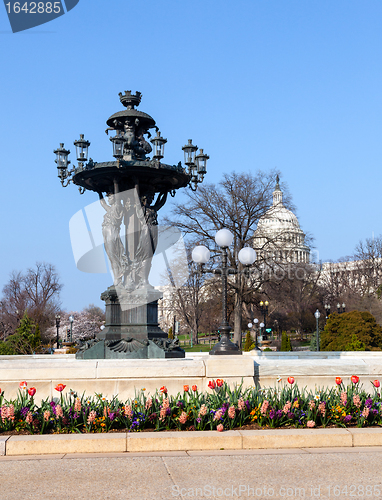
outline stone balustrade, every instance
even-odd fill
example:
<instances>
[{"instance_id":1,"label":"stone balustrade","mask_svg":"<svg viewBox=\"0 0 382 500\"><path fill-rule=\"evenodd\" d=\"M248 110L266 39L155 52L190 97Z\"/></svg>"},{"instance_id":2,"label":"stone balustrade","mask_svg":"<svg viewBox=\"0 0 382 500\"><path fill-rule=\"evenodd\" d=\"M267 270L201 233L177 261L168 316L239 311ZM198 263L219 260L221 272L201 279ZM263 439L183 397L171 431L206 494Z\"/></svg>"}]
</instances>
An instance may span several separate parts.
<instances>
[{"instance_id":1,"label":"stone balustrade","mask_svg":"<svg viewBox=\"0 0 382 500\"><path fill-rule=\"evenodd\" d=\"M232 385L243 381L243 387L255 385L262 387L280 386L287 383L287 377L293 376L300 388L305 387L312 389L326 387L333 387L335 376L341 376L345 384L350 383L350 375L358 375L363 386L368 390L373 390L370 381L382 378L382 352L258 352L252 351L241 356L210 356L204 353L189 353L185 359L111 360L78 360L72 355L0 356L0 387L7 399L16 397L20 381L26 380L29 387L33 386L37 388L36 400L59 396L54 387L60 382L66 385L65 391L72 389L81 395L84 391L89 396L99 393L108 398L116 395L123 400L132 397L143 388L151 395L164 384L172 395L183 390L183 385L197 385L199 390L207 390L209 380L220 378ZM282 381L276 382L279 377Z\"/></svg>"}]
</instances>

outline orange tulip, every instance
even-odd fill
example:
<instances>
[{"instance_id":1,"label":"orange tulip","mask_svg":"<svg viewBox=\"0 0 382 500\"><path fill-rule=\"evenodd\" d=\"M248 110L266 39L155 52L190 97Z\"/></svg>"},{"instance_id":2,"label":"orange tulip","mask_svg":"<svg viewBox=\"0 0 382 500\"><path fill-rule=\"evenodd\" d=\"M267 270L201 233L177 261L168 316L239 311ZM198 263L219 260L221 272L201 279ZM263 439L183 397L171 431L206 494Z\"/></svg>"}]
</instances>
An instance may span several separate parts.
<instances>
[{"instance_id":1,"label":"orange tulip","mask_svg":"<svg viewBox=\"0 0 382 500\"><path fill-rule=\"evenodd\" d=\"M161 393L163 394L167 394L167 388L164 386L163 385L160 389Z\"/></svg>"},{"instance_id":2,"label":"orange tulip","mask_svg":"<svg viewBox=\"0 0 382 500\"><path fill-rule=\"evenodd\" d=\"M188 392L189 390L189 385L185 385L183 386L184 392Z\"/></svg>"},{"instance_id":3,"label":"orange tulip","mask_svg":"<svg viewBox=\"0 0 382 500\"><path fill-rule=\"evenodd\" d=\"M19 388L22 389L26 389L27 385L27 382L26 381L22 381L21 383L20 381Z\"/></svg>"},{"instance_id":4,"label":"orange tulip","mask_svg":"<svg viewBox=\"0 0 382 500\"><path fill-rule=\"evenodd\" d=\"M192 385L192 389L193 391L197 391L197 385Z\"/></svg>"},{"instance_id":5,"label":"orange tulip","mask_svg":"<svg viewBox=\"0 0 382 500\"><path fill-rule=\"evenodd\" d=\"M351 381L352 383L357 384L359 381L359 377L354 375L352 376L351 377Z\"/></svg>"},{"instance_id":6,"label":"orange tulip","mask_svg":"<svg viewBox=\"0 0 382 500\"><path fill-rule=\"evenodd\" d=\"M380 386L380 382L379 380L375 380L371 383L373 384L375 388L379 388Z\"/></svg>"},{"instance_id":7,"label":"orange tulip","mask_svg":"<svg viewBox=\"0 0 382 500\"><path fill-rule=\"evenodd\" d=\"M36 388L34 387L30 387L32 388L29 388L28 392L29 396L33 397L34 396L36 392Z\"/></svg>"},{"instance_id":8,"label":"orange tulip","mask_svg":"<svg viewBox=\"0 0 382 500\"><path fill-rule=\"evenodd\" d=\"M65 385L61 383L59 383L55 388L55 390L59 391L57 392L62 392L66 386L67 385Z\"/></svg>"},{"instance_id":9,"label":"orange tulip","mask_svg":"<svg viewBox=\"0 0 382 500\"><path fill-rule=\"evenodd\" d=\"M288 377L287 379L288 383L292 385L293 384L295 380L294 377Z\"/></svg>"},{"instance_id":10,"label":"orange tulip","mask_svg":"<svg viewBox=\"0 0 382 500\"><path fill-rule=\"evenodd\" d=\"M216 380L216 384L219 388L220 387L222 386L224 382L223 379L218 379Z\"/></svg>"},{"instance_id":11,"label":"orange tulip","mask_svg":"<svg viewBox=\"0 0 382 500\"><path fill-rule=\"evenodd\" d=\"M214 380L210 381L209 380L208 386L210 389L214 389L216 388L216 384Z\"/></svg>"},{"instance_id":12,"label":"orange tulip","mask_svg":"<svg viewBox=\"0 0 382 500\"><path fill-rule=\"evenodd\" d=\"M342 381L342 378L341 377L337 377L336 376L335 381L337 385L341 385Z\"/></svg>"}]
</instances>

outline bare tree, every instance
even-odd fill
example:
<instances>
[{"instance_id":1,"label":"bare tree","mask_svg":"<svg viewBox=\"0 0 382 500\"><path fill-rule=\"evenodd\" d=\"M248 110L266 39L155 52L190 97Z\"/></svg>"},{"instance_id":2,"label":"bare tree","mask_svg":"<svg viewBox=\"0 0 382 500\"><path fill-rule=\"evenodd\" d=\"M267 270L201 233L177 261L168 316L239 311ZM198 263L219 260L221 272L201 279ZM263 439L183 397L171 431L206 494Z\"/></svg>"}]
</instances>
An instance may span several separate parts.
<instances>
[{"instance_id":1,"label":"bare tree","mask_svg":"<svg viewBox=\"0 0 382 500\"><path fill-rule=\"evenodd\" d=\"M35 268L29 268L26 273L15 271L11 273L9 282L3 287L3 294L0 304L0 319L4 337L15 331L19 323L25 312L27 312L32 321L39 326L42 335L54 320L54 316L60 309L59 294L63 286L60 282L60 279L54 266L47 263L36 263Z\"/></svg>"},{"instance_id":2,"label":"bare tree","mask_svg":"<svg viewBox=\"0 0 382 500\"><path fill-rule=\"evenodd\" d=\"M262 270L264 262L260 258L256 263L258 272L249 279L243 276L243 266L238 262L237 255L241 248L253 245L253 234L260 218L264 215L271 205L273 188L277 171L266 173L259 171L254 175L250 173L237 173L225 174L222 181L218 185L208 184L201 187L195 192L187 192L188 200L184 203L175 205L173 218L165 222L176 226L189 236L193 244L204 244L210 248L215 264L220 253L214 242L215 233L223 227L231 231L234 236L233 248L228 249L228 264L236 273L229 281L229 285L234 291L234 339L241 345L242 306L246 296L252 294L254 289L260 289L263 283L262 279L269 279ZM284 196L284 205L291 206L289 193Z\"/></svg>"}]
</instances>

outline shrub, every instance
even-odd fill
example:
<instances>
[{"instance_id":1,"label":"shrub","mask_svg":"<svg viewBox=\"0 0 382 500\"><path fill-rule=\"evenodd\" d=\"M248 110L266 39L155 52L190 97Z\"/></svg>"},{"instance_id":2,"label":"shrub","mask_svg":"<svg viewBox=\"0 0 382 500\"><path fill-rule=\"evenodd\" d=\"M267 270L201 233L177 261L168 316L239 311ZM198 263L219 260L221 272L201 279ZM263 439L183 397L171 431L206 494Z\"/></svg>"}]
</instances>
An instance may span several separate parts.
<instances>
[{"instance_id":1,"label":"shrub","mask_svg":"<svg viewBox=\"0 0 382 500\"><path fill-rule=\"evenodd\" d=\"M291 342L289 337L285 331L282 332L281 346L280 351L292 351L292 347Z\"/></svg>"},{"instance_id":2,"label":"shrub","mask_svg":"<svg viewBox=\"0 0 382 500\"><path fill-rule=\"evenodd\" d=\"M355 347L359 351L363 345L363 350L382 350L382 327L376 323L375 317L368 312L354 311L340 314L331 314L327 321L325 328L321 335L321 350L332 351L344 351L351 347Z\"/></svg>"}]
</instances>

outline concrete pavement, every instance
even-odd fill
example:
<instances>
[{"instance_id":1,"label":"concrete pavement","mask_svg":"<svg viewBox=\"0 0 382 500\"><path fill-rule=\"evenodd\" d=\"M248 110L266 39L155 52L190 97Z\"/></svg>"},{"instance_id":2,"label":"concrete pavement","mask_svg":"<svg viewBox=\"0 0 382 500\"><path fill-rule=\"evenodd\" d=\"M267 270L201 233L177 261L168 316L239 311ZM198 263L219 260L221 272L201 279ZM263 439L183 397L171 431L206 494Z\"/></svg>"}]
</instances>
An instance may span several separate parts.
<instances>
[{"instance_id":1,"label":"concrete pavement","mask_svg":"<svg viewBox=\"0 0 382 500\"><path fill-rule=\"evenodd\" d=\"M0 500L49 499L135 500L194 499L258 498L269 499L302 498L338 499L363 498L376 499L382 497L382 478L381 469L382 447L306 448L262 450L187 451L169 452L97 454L58 454L20 457L14 456L0 457Z\"/></svg>"}]
</instances>

